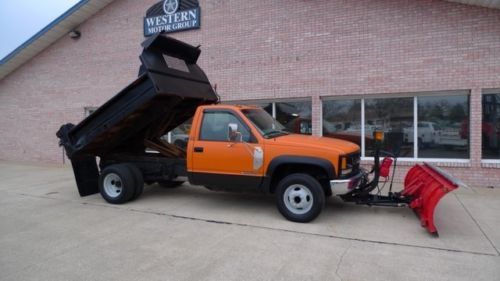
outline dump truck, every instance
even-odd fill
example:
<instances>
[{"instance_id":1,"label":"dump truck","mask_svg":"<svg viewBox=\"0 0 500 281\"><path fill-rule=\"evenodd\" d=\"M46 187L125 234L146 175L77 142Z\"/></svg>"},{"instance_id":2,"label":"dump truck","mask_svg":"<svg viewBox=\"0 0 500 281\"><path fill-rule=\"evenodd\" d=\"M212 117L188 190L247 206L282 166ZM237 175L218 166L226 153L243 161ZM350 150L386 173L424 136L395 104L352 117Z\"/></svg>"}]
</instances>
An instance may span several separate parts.
<instances>
[{"instance_id":1,"label":"dump truck","mask_svg":"<svg viewBox=\"0 0 500 281\"><path fill-rule=\"evenodd\" d=\"M65 124L57 131L57 136L71 162L79 194L83 196L99 193L109 203L120 204L137 199L143 191L144 184L158 184L168 187L176 187L187 181L194 185L218 191L253 192L275 195L278 211L287 219L296 222L309 222L316 218L323 209L327 197L335 195L346 201L358 204L401 207L407 206L415 210L422 223L431 233L438 233L433 221L434 209L442 196L461 184L441 170L429 164L419 164L412 168L406 177L404 190L385 194L376 191L380 177L388 175L393 157L386 157L380 162L380 144L376 150L373 168L370 172L360 166L360 147L354 143L338 139L292 134L261 108L252 106L220 104L218 96L204 72L197 63L201 49L158 33L142 43L143 50L140 56L141 68L139 77L77 125ZM165 141L162 136L191 118L192 122L186 148L181 148ZM383 132L375 132L374 138L381 144Z\"/></svg>"}]
</instances>

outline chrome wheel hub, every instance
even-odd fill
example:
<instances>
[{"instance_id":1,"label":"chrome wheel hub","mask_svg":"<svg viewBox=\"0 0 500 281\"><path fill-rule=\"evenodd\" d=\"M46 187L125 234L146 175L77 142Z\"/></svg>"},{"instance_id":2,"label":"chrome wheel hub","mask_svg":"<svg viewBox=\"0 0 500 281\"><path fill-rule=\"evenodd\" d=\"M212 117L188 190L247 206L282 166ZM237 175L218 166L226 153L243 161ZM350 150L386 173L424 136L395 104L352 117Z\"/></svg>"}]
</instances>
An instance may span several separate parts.
<instances>
[{"instance_id":1,"label":"chrome wheel hub","mask_svg":"<svg viewBox=\"0 0 500 281\"><path fill-rule=\"evenodd\" d=\"M121 179L117 174L113 173L108 173L110 174L106 175L103 181L103 185L105 193L110 197L115 198L119 196L122 192L122 183Z\"/></svg>"},{"instance_id":2,"label":"chrome wheel hub","mask_svg":"<svg viewBox=\"0 0 500 281\"><path fill-rule=\"evenodd\" d=\"M309 188L303 185L299 184L293 184L288 187L285 191L283 197L284 203L288 210L295 214L299 215L304 214L311 210L313 203L313 197L311 192Z\"/></svg>"}]
</instances>

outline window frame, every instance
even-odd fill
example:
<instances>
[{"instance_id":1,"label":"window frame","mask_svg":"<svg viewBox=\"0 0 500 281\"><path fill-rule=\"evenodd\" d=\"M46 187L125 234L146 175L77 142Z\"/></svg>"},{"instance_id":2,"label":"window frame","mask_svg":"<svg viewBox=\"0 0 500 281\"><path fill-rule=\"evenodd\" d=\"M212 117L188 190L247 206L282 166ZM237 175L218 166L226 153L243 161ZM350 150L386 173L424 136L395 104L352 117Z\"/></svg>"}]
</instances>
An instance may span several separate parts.
<instances>
[{"instance_id":1,"label":"window frame","mask_svg":"<svg viewBox=\"0 0 500 281\"><path fill-rule=\"evenodd\" d=\"M485 88L481 90L481 129L484 116L483 107L483 99L484 95L496 94L500 94L500 88ZM483 148L483 144L481 140L481 159L480 160L481 164L500 164L500 159L484 159ZM482 128L481 131L481 138L482 140L483 135ZM470 126L469 129L470 131Z\"/></svg>"}]
</instances>

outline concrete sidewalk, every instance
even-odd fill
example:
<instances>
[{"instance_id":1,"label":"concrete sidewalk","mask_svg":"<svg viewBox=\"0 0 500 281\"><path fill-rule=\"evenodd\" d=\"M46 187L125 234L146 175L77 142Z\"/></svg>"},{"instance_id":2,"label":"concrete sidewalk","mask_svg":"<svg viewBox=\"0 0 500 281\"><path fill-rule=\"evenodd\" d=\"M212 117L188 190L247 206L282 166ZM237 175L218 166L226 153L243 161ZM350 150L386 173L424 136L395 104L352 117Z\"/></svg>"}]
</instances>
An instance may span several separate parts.
<instances>
[{"instance_id":1,"label":"concrete sidewalk","mask_svg":"<svg viewBox=\"0 0 500 281\"><path fill-rule=\"evenodd\" d=\"M108 205L98 194L82 198L78 196L71 168L39 167L0 162L0 280L288 280L499 280L500 269L500 189L462 189L446 196L436 210L436 224L440 233L439 239L429 235L409 209L368 207L349 204L334 198L328 199L326 208L318 219L308 224L293 223L284 219L276 209L273 197L212 192L200 187L185 185L176 189L163 189L155 185L146 186L143 194L138 200L122 205Z\"/></svg>"}]
</instances>

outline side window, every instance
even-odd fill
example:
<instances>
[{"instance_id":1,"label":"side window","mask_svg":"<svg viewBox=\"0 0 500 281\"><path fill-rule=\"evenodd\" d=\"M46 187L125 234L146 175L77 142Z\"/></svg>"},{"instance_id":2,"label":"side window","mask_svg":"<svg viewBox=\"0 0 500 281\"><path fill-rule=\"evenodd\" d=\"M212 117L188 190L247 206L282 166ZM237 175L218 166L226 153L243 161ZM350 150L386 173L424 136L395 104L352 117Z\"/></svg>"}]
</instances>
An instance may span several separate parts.
<instances>
[{"instance_id":1,"label":"side window","mask_svg":"<svg viewBox=\"0 0 500 281\"><path fill-rule=\"evenodd\" d=\"M227 137L228 123L234 123L238 125L238 131L242 134L242 138L244 142L251 142L251 135L247 127L243 124L232 114L228 112L206 112L204 114L201 128L200 137L201 140L218 141L228 141Z\"/></svg>"}]
</instances>

